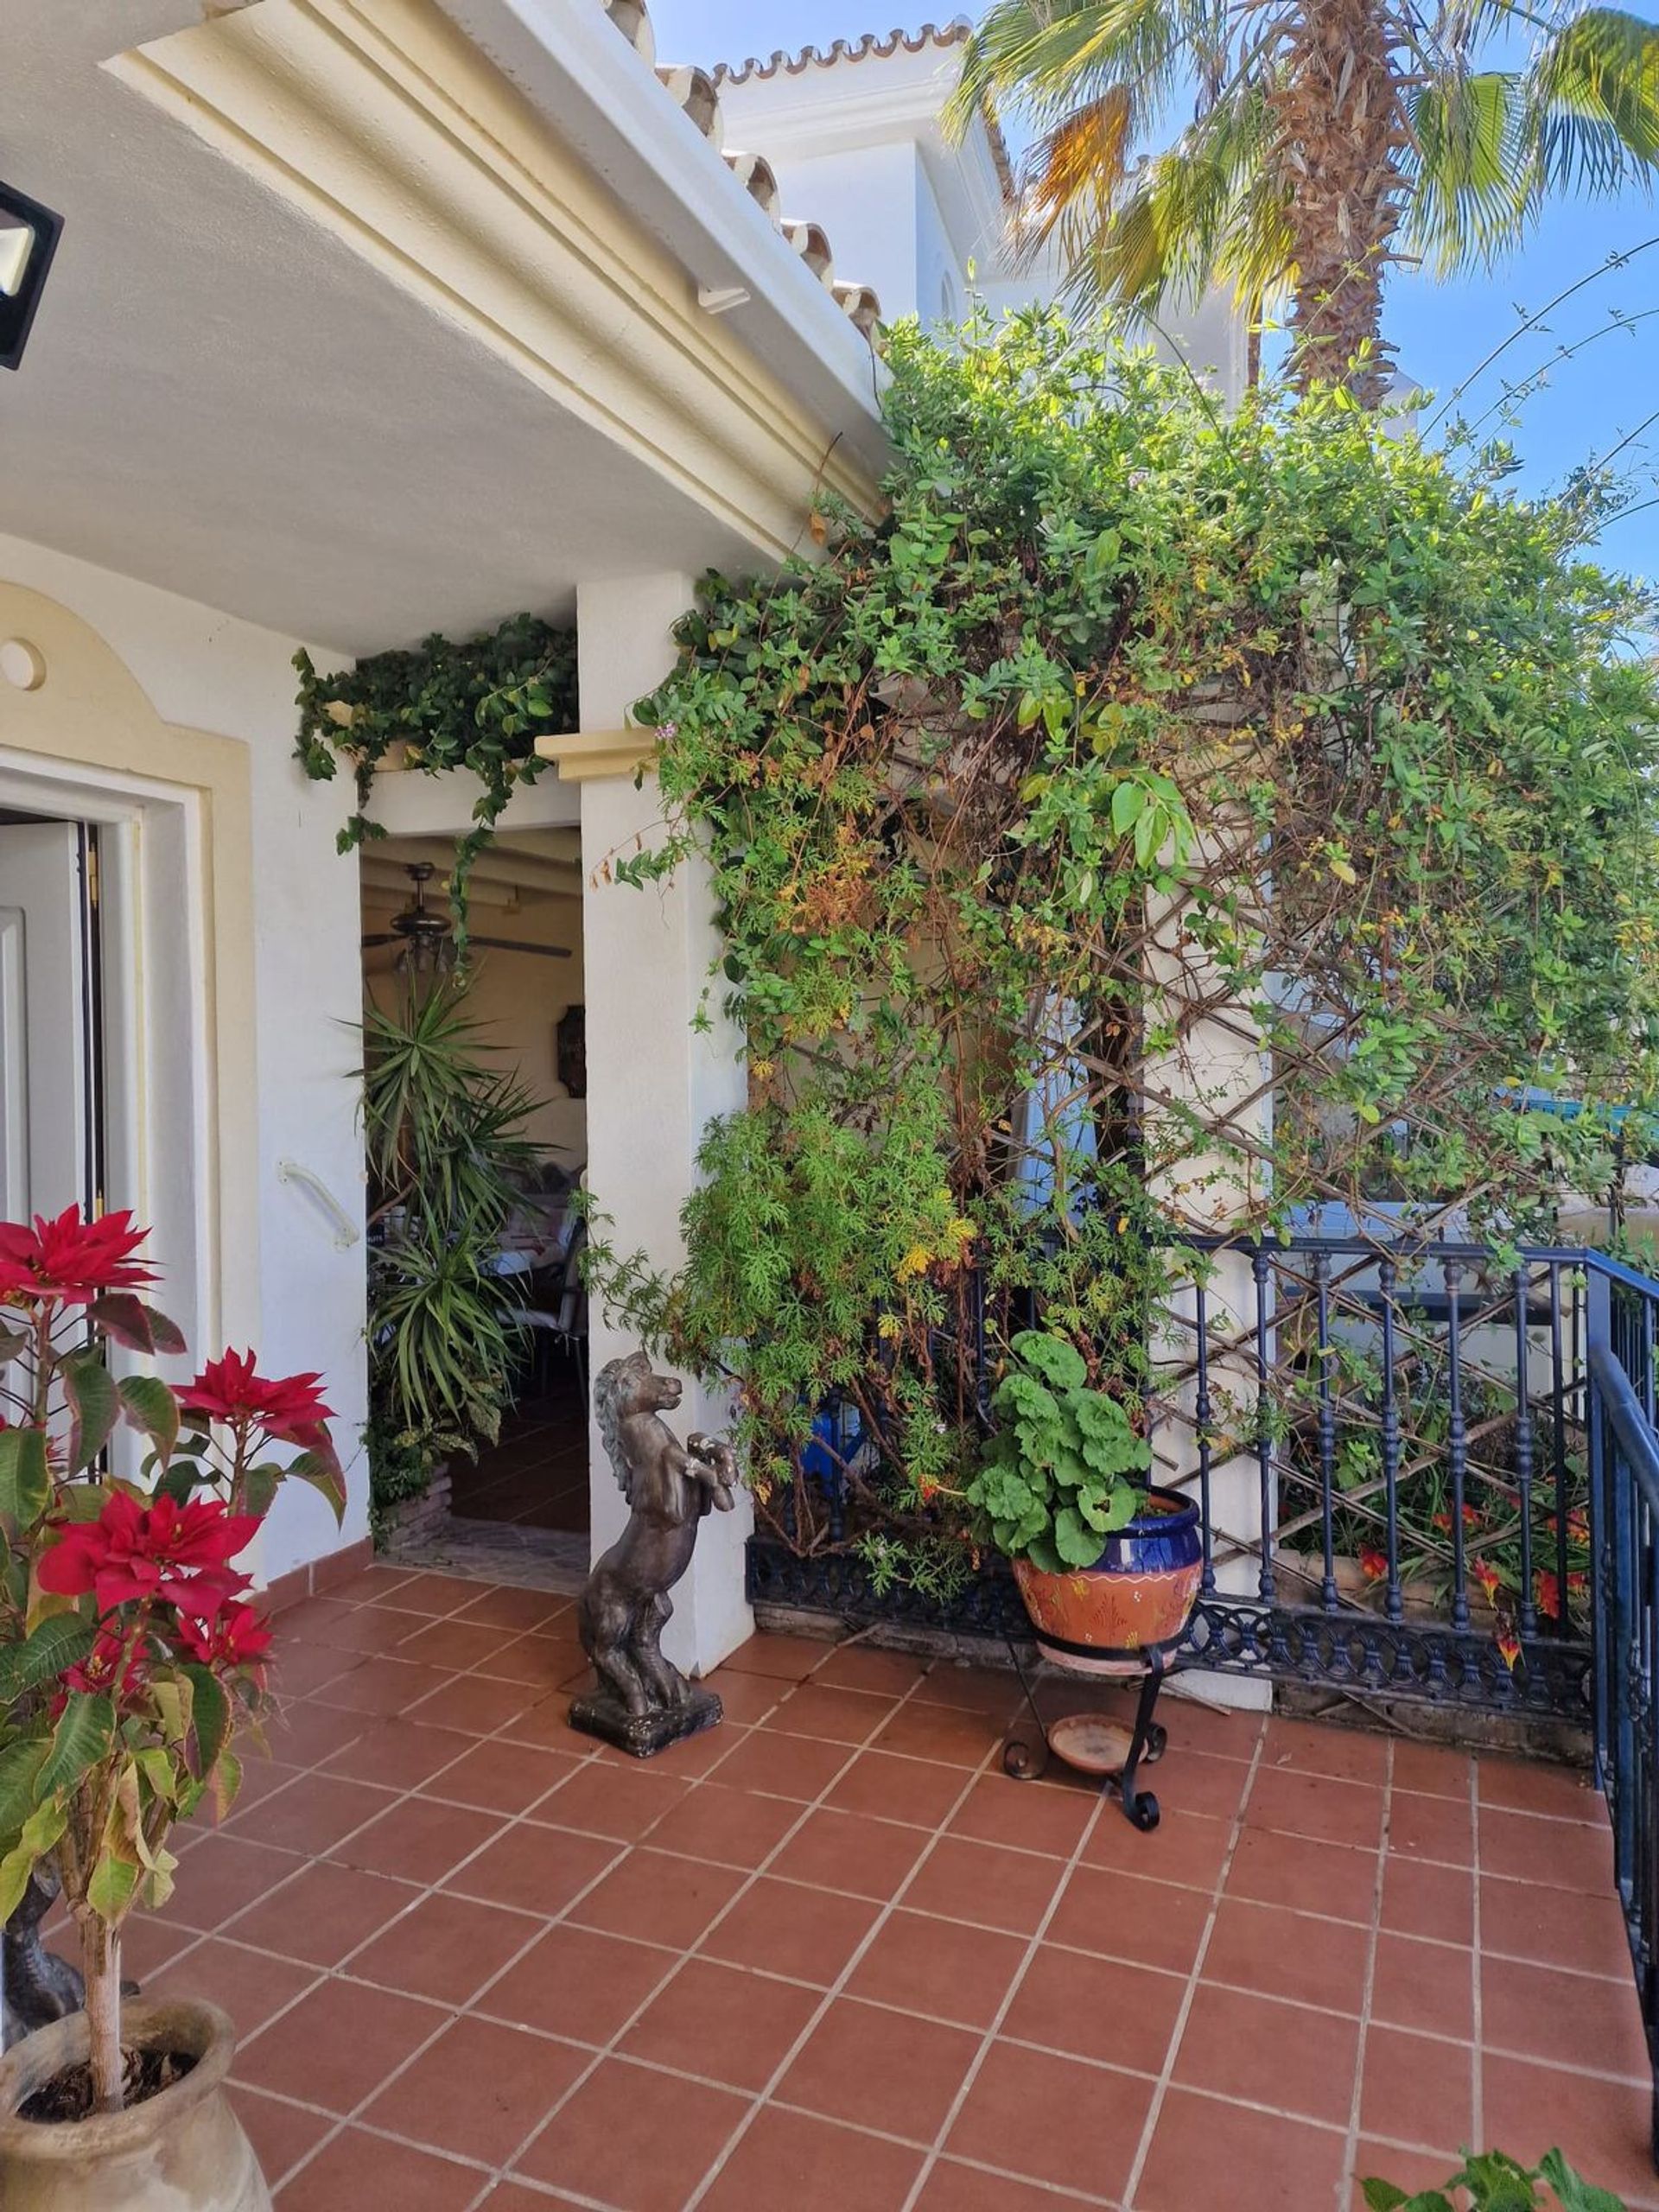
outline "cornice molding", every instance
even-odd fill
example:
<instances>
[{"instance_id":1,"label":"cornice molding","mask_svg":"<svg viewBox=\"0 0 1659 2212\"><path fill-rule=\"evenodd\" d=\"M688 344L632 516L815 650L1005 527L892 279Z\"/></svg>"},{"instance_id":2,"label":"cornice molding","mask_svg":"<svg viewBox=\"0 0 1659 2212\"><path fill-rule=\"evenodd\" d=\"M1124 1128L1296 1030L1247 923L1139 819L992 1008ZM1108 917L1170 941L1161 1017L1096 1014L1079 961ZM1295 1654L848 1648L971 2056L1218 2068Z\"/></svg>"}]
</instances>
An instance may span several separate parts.
<instances>
[{"instance_id":1,"label":"cornice molding","mask_svg":"<svg viewBox=\"0 0 1659 2212\"><path fill-rule=\"evenodd\" d=\"M650 763L658 744L658 731L651 728L630 727L613 731L593 731L548 735L536 741L537 757L556 763L560 782L576 783L609 777L637 777Z\"/></svg>"},{"instance_id":2,"label":"cornice molding","mask_svg":"<svg viewBox=\"0 0 1659 2212\"><path fill-rule=\"evenodd\" d=\"M872 512L880 505L876 484L698 302L696 284L429 0L259 0L257 4L170 35L106 64L138 92L360 255L375 270L504 358L568 413L653 471L770 558L798 548L807 507L821 486Z\"/></svg>"}]
</instances>

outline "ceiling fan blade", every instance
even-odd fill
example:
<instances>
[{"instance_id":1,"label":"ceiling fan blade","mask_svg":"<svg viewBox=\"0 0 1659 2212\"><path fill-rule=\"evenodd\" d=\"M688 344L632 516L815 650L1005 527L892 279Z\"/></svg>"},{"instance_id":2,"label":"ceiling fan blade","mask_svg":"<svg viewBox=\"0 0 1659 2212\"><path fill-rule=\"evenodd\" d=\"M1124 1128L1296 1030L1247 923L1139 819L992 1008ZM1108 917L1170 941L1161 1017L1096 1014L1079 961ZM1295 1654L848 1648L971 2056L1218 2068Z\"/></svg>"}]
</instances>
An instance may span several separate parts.
<instances>
[{"instance_id":1,"label":"ceiling fan blade","mask_svg":"<svg viewBox=\"0 0 1659 2212\"><path fill-rule=\"evenodd\" d=\"M573 957L569 949L560 947L497 938L469 933L469 944L481 948L507 950L540 957L566 959Z\"/></svg>"}]
</instances>

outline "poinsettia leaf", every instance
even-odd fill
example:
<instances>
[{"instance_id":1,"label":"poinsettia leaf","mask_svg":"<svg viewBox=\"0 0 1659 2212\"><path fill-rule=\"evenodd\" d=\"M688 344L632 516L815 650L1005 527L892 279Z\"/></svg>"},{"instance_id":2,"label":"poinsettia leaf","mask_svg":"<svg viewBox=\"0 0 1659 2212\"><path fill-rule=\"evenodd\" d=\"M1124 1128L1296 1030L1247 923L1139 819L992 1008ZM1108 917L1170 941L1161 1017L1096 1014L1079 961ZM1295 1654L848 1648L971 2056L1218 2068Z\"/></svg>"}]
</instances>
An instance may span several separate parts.
<instances>
[{"instance_id":1,"label":"poinsettia leaf","mask_svg":"<svg viewBox=\"0 0 1659 2212\"><path fill-rule=\"evenodd\" d=\"M337 1522L343 1522L346 1501L346 1488L343 1471L332 1447L323 1451L314 1446L299 1454L283 1471L285 1478L301 1480L321 1493L334 1510ZM262 1510L257 1507L250 1505L249 1510Z\"/></svg>"},{"instance_id":2,"label":"poinsettia leaf","mask_svg":"<svg viewBox=\"0 0 1659 2212\"><path fill-rule=\"evenodd\" d=\"M98 1353L90 1351L65 1357L58 1370L73 1417L68 1456L69 1470L77 1472L92 1465L103 1450L119 1418L120 1401L114 1380Z\"/></svg>"},{"instance_id":3,"label":"poinsettia leaf","mask_svg":"<svg viewBox=\"0 0 1659 2212\"><path fill-rule=\"evenodd\" d=\"M0 1923L9 1919L22 1899L30 1878L41 1859L57 1846L67 1825L67 1814L60 1804L54 1803L38 1808L23 1824L16 1842L0 1861Z\"/></svg>"},{"instance_id":4,"label":"poinsettia leaf","mask_svg":"<svg viewBox=\"0 0 1659 2212\"><path fill-rule=\"evenodd\" d=\"M243 1763L229 1750L222 1753L207 1778L207 1788L213 1798L215 1821L223 1821L232 1808L240 1792L243 1777Z\"/></svg>"},{"instance_id":5,"label":"poinsettia leaf","mask_svg":"<svg viewBox=\"0 0 1659 2212\"><path fill-rule=\"evenodd\" d=\"M106 1847L99 1855L87 1886L87 1903L106 1922L120 1922L134 1903L140 1879L140 1868L137 1859L118 1854L113 1847Z\"/></svg>"},{"instance_id":6,"label":"poinsettia leaf","mask_svg":"<svg viewBox=\"0 0 1659 2212\"><path fill-rule=\"evenodd\" d=\"M213 1482L212 1470L204 1470L194 1458L180 1456L173 1459L157 1478L155 1485L156 1494L169 1497L181 1505L188 1503L198 1488Z\"/></svg>"},{"instance_id":7,"label":"poinsettia leaf","mask_svg":"<svg viewBox=\"0 0 1659 2212\"><path fill-rule=\"evenodd\" d=\"M244 1476L240 1503L242 1510L263 1518L269 1511L282 1482L284 1471L274 1464L264 1464L249 1469Z\"/></svg>"},{"instance_id":8,"label":"poinsettia leaf","mask_svg":"<svg viewBox=\"0 0 1659 2212\"><path fill-rule=\"evenodd\" d=\"M37 1427L20 1427L0 1429L0 1515L23 1529L38 1521L51 1502L53 1486L48 1462L47 1433Z\"/></svg>"},{"instance_id":9,"label":"poinsettia leaf","mask_svg":"<svg viewBox=\"0 0 1659 2212\"><path fill-rule=\"evenodd\" d=\"M0 1707L10 1707L29 1692L56 1678L67 1669L79 1663L92 1650L96 1638L93 1625L74 1612L48 1616L24 1641L0 1645Z\"/></svg>"},{"instance_id":10,"label":"poinsettia leaf","mask_svg":"<svg viewBox=\"0 0 1659 2212\"><path fill-rule=\"evenodd\" d=\"M37 1794L42 1798L72 1793L96 1764L107 1756L114 1738L117 1717L113 1700L107 1695L71 1692L54 1730L48 1753L36 1780Z\"/></svg>"},{"instance_id":11,"label":"poinsettia leaf","mask_svg":"<svg viewBox=\"0 0 1659 2212\"><path fill-rule=\"evenodd\" d=\"M0 1326L0 1366L3 1366L21 1355L28 1347L31 1340L28 1332Z\"/></svg>"},{"instance_id":12,"label":"poinsettia leaf","mask_svg":"<svg viewBox=\"0 0 1659 2212\"><path fill-rule=\"evenodd\" d=\"M25 1737L0 1750L0 1840L9 1846L22 1834L38 1805L37 1779L48 1748L43 1738Z\"/></svg>"},{"instance_id":13,"label":"poinsettia leaf","mask_svg":"<svg viewBox=\"0 0 1659 2212\"><path fill-rule=\"evenodd\" d=\"M128 1292L110 1293L91 1302L87 1310L90 1318L103 1332L126 1348L148 1354L181 1354L188 1349L183 1334L171 1320Z\"/></svg>"},{"instance_id":14,"label":"poinsettia leaf","mask_svg":"<svg viewBox=\"0 0 1659 2212\"><path fill-rule=\"evenodd\" d=\"M231 1705L223 1688L207 1667L188 1662L180 1669L190 1683L192 1693L191 1724L184 1748L189 1770L199 1780L210 1775L226 1748L230 1735L232 1718Z\"/></svg>"},{"instance_id":15,"label":"poinsettia leaf","mask_svg":"<svg viewBox=\"0 0 1659 2212\"><path fill-rule=\"evenodd\" d=\"M168 1464L179 1432L180 1414L176 1398L166 1383L153 1376L124 1376L117 1386L123 1410L130 1425L151 1439L162 1465Z\"/></svg>"}]
</instances>

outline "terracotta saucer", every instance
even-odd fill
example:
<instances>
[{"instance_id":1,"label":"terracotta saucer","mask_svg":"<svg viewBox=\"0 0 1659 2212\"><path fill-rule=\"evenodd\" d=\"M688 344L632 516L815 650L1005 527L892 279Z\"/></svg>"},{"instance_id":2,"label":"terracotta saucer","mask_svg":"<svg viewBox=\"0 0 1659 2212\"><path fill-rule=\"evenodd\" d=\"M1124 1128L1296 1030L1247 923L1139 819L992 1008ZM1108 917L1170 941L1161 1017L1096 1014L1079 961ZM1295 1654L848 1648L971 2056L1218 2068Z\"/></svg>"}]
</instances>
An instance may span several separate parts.
<instances>
[{"instance_id":1,"label":"terracotta saucer","mask_svg":"<svg viewBox=\"0 0 1659 2212\"><path fill-rule=\"evenodd\" d=\"M1047 1732L1050 1750L1079 1771L1102 1776L1120 1773L1128 1758L1132 1736L1130 1728L1102 1714L1082 1713L1067 1716L1053 1723Z\"/></svg>"}]
</instances>

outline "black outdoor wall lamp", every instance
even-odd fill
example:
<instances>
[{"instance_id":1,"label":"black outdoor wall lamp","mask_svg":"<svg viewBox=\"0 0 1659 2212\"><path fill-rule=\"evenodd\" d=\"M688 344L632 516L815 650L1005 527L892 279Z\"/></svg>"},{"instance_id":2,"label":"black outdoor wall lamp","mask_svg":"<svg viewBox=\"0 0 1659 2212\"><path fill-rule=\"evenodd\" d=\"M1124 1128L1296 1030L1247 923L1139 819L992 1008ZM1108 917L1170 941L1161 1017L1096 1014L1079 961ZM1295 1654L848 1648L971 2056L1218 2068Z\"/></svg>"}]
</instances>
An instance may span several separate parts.
<instances>
[{"instance_id":1,"label":"black outdoor wall lamp","mask_svg":"<svg viewBox=\"0 0 1659 2212\"><path fill-rule=\"evenodd\" d=\"M62 217L5 184L0 182L0 367L15 370L19 365L63 225Z\"/></svg>"}]
</instances>

